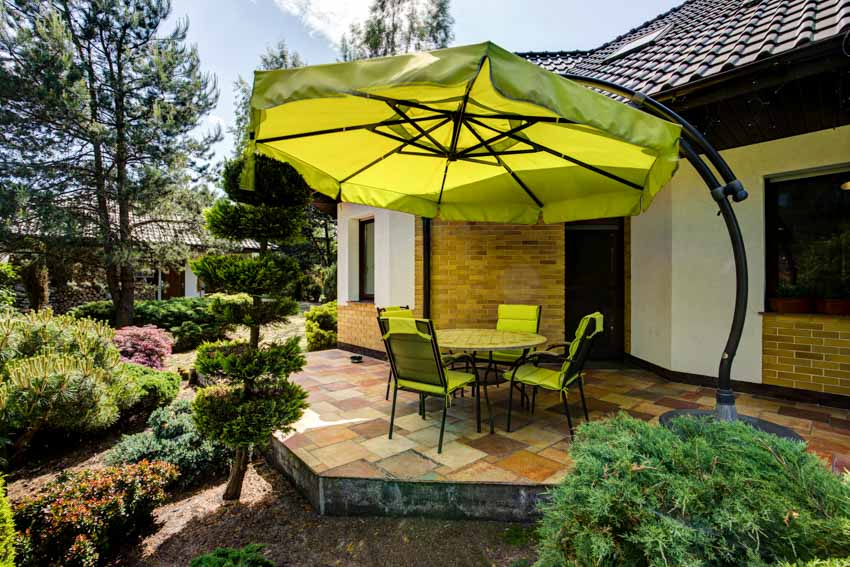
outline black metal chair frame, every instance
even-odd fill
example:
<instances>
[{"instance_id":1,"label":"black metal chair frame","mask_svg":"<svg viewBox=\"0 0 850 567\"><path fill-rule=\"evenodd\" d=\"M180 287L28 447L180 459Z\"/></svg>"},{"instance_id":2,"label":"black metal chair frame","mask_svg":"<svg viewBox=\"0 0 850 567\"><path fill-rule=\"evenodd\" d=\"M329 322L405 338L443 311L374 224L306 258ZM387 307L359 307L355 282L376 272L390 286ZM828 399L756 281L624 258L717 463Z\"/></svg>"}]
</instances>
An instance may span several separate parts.
<instances>
[{"instance_id":1,"label":"black metal chair frame","mask_svg":"<svg viewBox=\"0 0 850 567\"><path fill-rule=\"evenodd\" d=\"M393 373L392 367L390 367L387 382L385 400L389 400L390 389L392 381ZM379 318L386 312L386 307L377 307L377 314ZM400 309L406 310L410 309L408 305L399 306ZM381 334L384 335L383 331ZM379 327L380 330L380 324Z\"/></svg>"},{"instance_id":2,"label":"black metal chair frame","mask_svg":"<svg viewBox=\"0 0 850 567\"><path fill-rule=\"evenodd\" d=\"M583 386L583 369L591 351L596 338L603 330L595 334L596 321L592 318L588 323L583 335L579 339L581 343L575 355L569 360L569 364L565 372L565 379L575 375L579 376L573 383L578 383L585 421L589 423L589 416ZM518 361L512 367L510 381L513 387L514 378L517 370L525 364L533 364L537 366L542 362L564 363L565 357L551 352L552 349L569 347L571 341L550 346L546 351L537 351ZM566 415L571 438L574 431L572 419L567 398L567 389L573 384L569 383L559 393ZM513 391L512 387L509 394L506 430L510 433L511 425ZM537 388L535 385L529 411L533 414Z\"/></svg>"},{"instance_id":3,"label":"black metal chair frame","mask_svg":"<svg viewBox=\"0 0 850 567\"><path fill-rule=\"evenodd\" d=\"M439 373L439 377L443 388L447 390L447 379L445 373L444 366L452 363L463 362L471 365L475 378L474 387L476 401L475 408L476 428L477 432L481 433L480 404L480 389L479 375L474 358L467 353L463 353L447 357L440 354L432 321L427 319L427 331L431 338L431 345ZM390 341L383 339L391 369L391 377L395 377L394 383L389 433L388 438L392 439L398 390L415 392L420 395L419 414L425 420L425 400L428 396L437 397L442 401L442 416L438 444L438 454L442 452L442 447L448 406L448 402L444 394L434 394L406 388L398 385L398 372ZM490 426L490 432L494 433L494 419L486 385L483 384L484 394ZM378 322L382 337L388 332L387 317L378 317Z\"/></svg>"}]
</instances>

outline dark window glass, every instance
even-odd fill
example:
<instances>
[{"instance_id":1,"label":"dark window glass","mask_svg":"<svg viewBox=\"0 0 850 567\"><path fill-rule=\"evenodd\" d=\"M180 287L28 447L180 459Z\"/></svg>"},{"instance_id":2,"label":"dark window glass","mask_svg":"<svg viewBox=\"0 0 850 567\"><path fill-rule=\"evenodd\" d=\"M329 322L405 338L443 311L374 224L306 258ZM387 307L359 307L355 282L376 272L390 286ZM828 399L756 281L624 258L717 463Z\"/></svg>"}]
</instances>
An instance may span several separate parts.
<instances>
[{"instance_id":1,"label":"dark window glass","mask_svg":"<svg viewBox=\"0 0 850 567\"><path fill-rule=\"evenodd\" d=\"M826 298L850 297L850 171L783 181L767 181L766 189L766 297L793 295Z\"/></svg>"},{"instance_id":2,"label":"dark window glass","mask_svg":"<svg viewBox=\"0 0 850 567\"><path fill-rule=\"evenodd\" d=\"M374 252L374 219L368 219L359 221L359 261L360 289L359 298L362 300L372 300L374 296L375 261Z\"/></svg>"}]
</instances>

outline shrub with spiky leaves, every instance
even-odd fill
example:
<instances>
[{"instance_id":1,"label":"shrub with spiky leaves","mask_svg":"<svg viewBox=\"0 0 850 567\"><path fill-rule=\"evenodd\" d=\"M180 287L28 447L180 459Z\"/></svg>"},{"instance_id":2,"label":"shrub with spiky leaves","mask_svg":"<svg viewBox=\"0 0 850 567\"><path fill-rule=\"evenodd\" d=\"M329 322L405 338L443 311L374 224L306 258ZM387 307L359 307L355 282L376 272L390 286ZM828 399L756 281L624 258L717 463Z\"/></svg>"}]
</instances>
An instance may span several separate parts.
<instances>
[{"instance_id":1,"label":"shrub with spiky leaves","mask_svg":"<svg viewBox=\"0 0 850 567\"><path fill-rule=\"evenodd\" d=\"M570 452L576 466L543 507L544 516L540 526L540 567L562 565L764 565L785 562L795 563L850 555L850 486L831 473L803 444L762 433L740 422L731 423L680 418L668 429L622 415L580 427Z\"/></svg>"},{"instance_id":2,"label":"shrub with spiky leaves","mask_svg":"<svg viewBox=\"0 0 850 567\"><path fill-rule=\"evenodd\" d=\"M119 443L108 452L106 458L107 465L138 463L145 460L169 462L179 468L179 478L177 482L180 487L187 488L217 478L228 470L231 451L222 443L203 438L194 424L189 400L176 400L171 404L153 411L148 420L149 429L140 433L124 436Z\"/></svg>"},{"instance_id":3,"label":"shrub with spiky leaves","mask_svg":"<svg viewBox=\"0 0 850 567\"><path fill-rule=\"evenodd\" d=\"M217 548L213 552L196 557L191 562L189 567L274 567L275 564L263 556L262 551L265 546L261 544L250 544L241 549L227 548Z\"/></svg>"},{"instance_id":4,"label":"shrub with spiky leaves","mask_svg":"<svg viewBox=\"0 0 850 567\"><path fill-rule=\"evenodd\" d=\"M263 156L231 161L225 166L223 184L228 198L219 201L206 213L207 227L215 236L240 241L251 238L260 244L260 253L254 256L238 255L207 255L193 262L191 267L212 291L235 295L213 297L212 303L214 311L229 322L248 326L250 330L249 342L209 346L199 349L197 370L214 384L199 391L193 404L193 414L199 431L212 439L221 441L236 450L224 500L239 499L251 447L266 442L274 429L285 429L302 414L307 394L287 378L305 364L296 340L260 348L260 326L282 320L296 311L295 300L304 277L296 260L277 251L275 247L296 242L300 237L310 196L310 189L292 167ZM252 168L249 173L255 178L255 191L245 191L238 186L244 168Z\"/></svg>"}]
</instances>

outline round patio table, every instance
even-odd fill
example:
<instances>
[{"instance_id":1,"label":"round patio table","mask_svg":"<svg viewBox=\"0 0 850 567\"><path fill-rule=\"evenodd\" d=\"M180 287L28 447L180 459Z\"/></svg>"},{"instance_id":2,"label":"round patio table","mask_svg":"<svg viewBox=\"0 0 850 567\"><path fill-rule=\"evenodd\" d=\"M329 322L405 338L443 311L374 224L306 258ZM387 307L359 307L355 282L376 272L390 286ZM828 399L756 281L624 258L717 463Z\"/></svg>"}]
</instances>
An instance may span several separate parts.
<instances>
[{"instance_id":1,"label":"round patio table","mask_svg":"<svg viewBox=\"0 0 850 567\"><path fill-rule=\"evenodd\" d=\"M437 340L440 348L458 351L483 352L488 352L500 350L522 350L540 345L546 342L547 338L539 334L488 329L466 328L468 329L454 329L436 330Z\"/></svg>"},{"instance_id":2,"label":"round patio table","mask_svg":"<svg viewBox=\"0 0 850 567\"><path fill-rule=\"evenodd\" d=\"M466 329L454 329L436 330L437 341L440 348L455 351L462 351L471 352L474 358L477 353L507 350L522 350L534 347L547 342L547 337L538 334L521 332L503 331L492 329L468 328ZM490 419L490 432L494 434L494 422L491 414ZM486 379L481 383L486 395L488 383ZM526 397L523 390L522 395Z\"/></svg>"}]
</instances>

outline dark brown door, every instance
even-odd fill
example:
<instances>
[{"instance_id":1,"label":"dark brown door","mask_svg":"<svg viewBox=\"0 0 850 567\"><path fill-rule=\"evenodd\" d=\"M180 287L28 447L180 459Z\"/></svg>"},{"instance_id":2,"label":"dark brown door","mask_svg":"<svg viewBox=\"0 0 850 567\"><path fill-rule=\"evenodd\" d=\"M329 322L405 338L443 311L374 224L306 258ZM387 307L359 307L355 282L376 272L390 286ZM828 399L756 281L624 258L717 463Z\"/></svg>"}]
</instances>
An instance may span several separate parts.
<instances>
[{"instance_id":1,"label":"dark brown door","mask_svg":"<svg viewBox=\"0 0 850 567\"><path fill-rule=\"evenodd\" d=\"M565 277L565 320L567 341L571 339L580 320L584 315L597 311L603 313L605 325L604 333L596 338L591 355L592 359L623 359L624 343L624 276L623 219L606 219L598 221L566 224Z\"/></svg>"}]
</instances>

